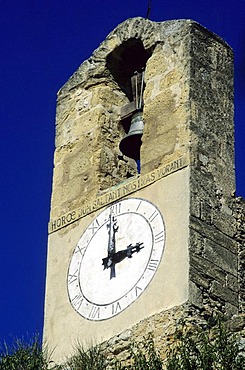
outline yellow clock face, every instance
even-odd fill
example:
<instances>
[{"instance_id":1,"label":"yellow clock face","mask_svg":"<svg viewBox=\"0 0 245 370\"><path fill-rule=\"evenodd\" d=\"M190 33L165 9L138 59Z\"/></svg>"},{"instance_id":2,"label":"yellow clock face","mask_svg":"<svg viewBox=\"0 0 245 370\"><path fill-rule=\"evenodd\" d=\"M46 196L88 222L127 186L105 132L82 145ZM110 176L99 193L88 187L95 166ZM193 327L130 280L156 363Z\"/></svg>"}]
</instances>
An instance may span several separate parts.
<instances>
[{"instance_id":1,"label":"yellow clock face","mask_svg":"<svg viewBox=\"0 0 245 370\"><path fill-rule=\"evenodd\" d=\"M70 303L77 312L86 319L98 321L108 319L120 313L136 300L144 291L152 279L158 268L163 254L165 242L165 225L160 211L151 202L138 198L127 198L108 207L99 214L83 233L74 251L68 271L67 284Z\"/></svg>"}]
</instances>

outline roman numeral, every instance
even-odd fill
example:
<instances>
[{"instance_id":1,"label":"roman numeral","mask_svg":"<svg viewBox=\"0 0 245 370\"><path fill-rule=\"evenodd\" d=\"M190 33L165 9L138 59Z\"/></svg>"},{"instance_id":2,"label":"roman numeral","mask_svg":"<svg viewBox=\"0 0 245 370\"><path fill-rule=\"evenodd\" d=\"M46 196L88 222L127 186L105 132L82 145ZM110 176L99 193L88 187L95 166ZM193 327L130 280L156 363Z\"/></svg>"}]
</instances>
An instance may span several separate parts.
<instances>
[{"instance_id":1,"label":"roman numeral","mask_svg":"<svg viewBox=\"0 0 245 370\"><path fill-rule=\"evenodd\" d=\"M77 281L78 275L78 269L77 269L74 274L69 274L68 277L68 283L70 284L76 281Z\"/></svg>"},{"instance_id":2,"label":"roman numeral","mask_svg":"<svg viewBox=\"0 0 245 370\"><path fill-rule=\"evenodd\" d=\"M115 302L117 303L112 303L112 315L114 315L121 311L121 307L119 302Z\"/></svg>"},{"instance_id":3,"label":"roman numeral","mask_svg":"<svg viewBox=\"0 0 245 370\"><path fill-rule=\"evenodd\" d=\"M143 289L138 286L137 287L136 285L135 290L136 297L138 297L141 293Z\"/></svg>"},{"instance_id":4,"label":"roman numeral","mask_svg":"<svg viewBox=\"0 0 245 370\"><path fill-rule=\"evenodd\" d=\"M111 209L114 214L116 215L120 213L121 211L121 203L117 203L113 205L112 205Z\"/></svg>"},{"instance_id":5,"label":"roman numeral","mask_svg":"<svg viewBox=\"0 0 245 370\"><path fill-rule=\"evenodd\" d=\"M149 216L149 221L152 222L153 222L153 220L157 217L158 213L156 210L151 214L150 218Z\"/></svg>"},{"instance_id":6,"label":"roman numeral","mask_svg":"<svg viewBox=\"0 0 245 370\"><path fill-rule=\"evenodd\" d=\"M94 234L100 226L99 221L98 223L98 219L96 219L88 229L92 231L92 235L94 235Z\"/></svg>"},{"instance_id":7,"label":"roman numeral","mask_svg":"<svg viewBox=\"0 0 245 370\"><path fill-rule=\"evenodd\" d=\"M79 310L82 304L84 298L83 297L81 293L78 293L71 301L76 310Z\"/></svg>"},{"instance_id":8,"label":"roman numeral","mask_svg":"<svg viewBox=\"0 0 245 370\"><path fill-rule=\"evenodd\" d=\"M140 201L136 209L136 213L137 212L142 202L143 201Z\"/></svg>"},{"instance_id":9,"label":"roman numeral","mask_svg":"<svg viewBox=\"0 0 245 370\"><path fill-rule=\"evenodd\" d=\"M95 318L99 318L100 316L100 307L99 307L95 305L93 306L92 307L89 314L89 318L93 319Z\"/></svg>"},{"instance_id":10,"label":"roman numeral","mask_svg":"<svg viewBox=\"0 0 245 370\"><path fill-rule=\"evenodd\" d=\"M157 234L156 234L154 239L155 243L156 243L164 241L164 233L165 232L161 231Z\"/></svg>"},{"instance_id":11,"label":"roman numeral","mask_svg":"<svg viewBox=\"0 0 245 370\"><path fill-rule=\"evenodd\" d=\"M81 248L78 244L75 251L75 253L81 253L79 254L83 255L83 251L85 247L83 247Z\"/></svg>"},{"instance_id":12,"label":"roman numeral","mask_svg":"<svg viewBox=\"0 0 245 370\"><path fill-rule=\"evenodd\" d=\"M158 266L159 260L157 259L151 259L149 262L148 267L147 265L147 269L152 271L156 271L156 270Z\"/></svg>"}]
</instances>

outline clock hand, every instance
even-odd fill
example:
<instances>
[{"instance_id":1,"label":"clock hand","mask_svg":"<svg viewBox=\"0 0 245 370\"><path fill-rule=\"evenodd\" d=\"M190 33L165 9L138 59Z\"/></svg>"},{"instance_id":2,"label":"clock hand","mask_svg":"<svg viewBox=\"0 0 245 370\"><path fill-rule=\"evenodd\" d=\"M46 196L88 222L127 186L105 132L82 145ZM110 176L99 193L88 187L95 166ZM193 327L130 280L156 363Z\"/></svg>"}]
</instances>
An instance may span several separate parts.
<instances>
[{"instance_id":1,"label":"clock hand","mask_svg":"<svg viewBox=\"0 0 245 370\"><path fill-rule=\"evenodd\" d=\"M136 243L135 247L134 245L133 247L132 244L128 245L126 249L119 251L116 253L115 253L113 257L114 261L115 264L120 262L127 257L130 258L132 258L132 255L137 252L137 253L142 249L144 248L143 243Z\"/></svg>"},{"instance_id":2,"label":"clock hand","mask_svg":"<svg viewBox=\"0 0 245 370\"><path fill-rule=\"evenodd\" d=\"M115 217L112 215L112 211L111 210L109 217L109 222L107 225L109 238L108 239L108 255L107 257L102 259L102 264L104 267L104 269L109 268L111 268L110 279L114 277L115 277L115 265L113 255L114 257L115 251L115 234L118 230L119 227L117 226Z\"/></svg>"},{"instance_id":3,"label":"clock hand","mask_svg":"<svg viewBox=\"0 0 245 370\"><path fill-rule=\"evenodd\" d=\"M135 247L134 245L133 247L131 243L127 248L127 257L130 258L131 258L133 253L137 252L137 253L142 249L144 248L143 243L136 243Z\"/></svg>"},{"instance_id":4,"label":"clock hand","mask_svg":"<svg viewBox=\"0 0 245 370\"><path fill-rule=\"evenodd\" d=\"M137 252L137 253L142 249L144 248L143 243L136 243L135 247L134 245L133 247L132 244L128 245L126 249L119 251L114 253L112 257L112 262L115 267L115 264L119 263L128 257L128 258L132 258L132 255ZM103 259L103 261L104 269L110 267L106 265L108 258L109 257Z\"/></svg>"}]
</instances>

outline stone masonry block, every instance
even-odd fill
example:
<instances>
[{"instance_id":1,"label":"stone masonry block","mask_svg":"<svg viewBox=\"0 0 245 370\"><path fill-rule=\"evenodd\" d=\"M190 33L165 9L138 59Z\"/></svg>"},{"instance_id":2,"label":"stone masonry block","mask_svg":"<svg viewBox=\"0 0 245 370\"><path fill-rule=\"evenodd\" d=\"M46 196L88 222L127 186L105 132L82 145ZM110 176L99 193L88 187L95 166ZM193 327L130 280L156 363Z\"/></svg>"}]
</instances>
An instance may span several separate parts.
<instances>
[{"instance_id":1,"label":"stone masonry block","mask_svg":"<svg viewBox=\"0 0 245 370\"><path fill-rule=\"evenodd\" d=\"M90 110L90 111L78 116L73 113L68 116L65 123L64 121L61 127L57 128L57 134L56 147L58 148L74 142L78 140L83 136L91 136L91 132L93 132L95 138L98 134L101 126L106 118L107 112L100 106ZM91 122L94 124L91 127Z\"/></svg>"},{"instance_id":2,"label":"stone masonry block","mask_svg":"<svg viewBox=\"0 0 245 370\"><path fill-rule=\"evenodd\" d=\"M190 281L189 284L189 302L195 306L201 309L203 309L203 301L202 292L200 288L192 281Z\"/></svg>"},{"instance_id":3,"label":"stone masonry block","mask_svg":"<svg viewBox=\"0 0 245 370\"><path fill-rule=\"evenodd\" d=\"M225 285L226 283L226 272L221 268L214 264L214 261L210 261L200 256L194 255L191 256L190 264L195 267L195 269L199 271L199 274L201 274L208 280L216 280L221 284Z\"/></svg>"},{"instance_id":4,"label":"stone masonry block","mask_svg":"<svg viewBox=\"0 0 245 370\"><path fill-rule=\"evenodd\" d=\"M230 303L231 304L236 306L236 302L238 302L238 294L227 287L223 286L217 282L215 280L212 284L210 292L211 295L218 297L225 301Z\"/></svg>"},{"instance_id":5,"label":"stone masonry block","mask_svg":"<svg viewBox=\"0 0 245 370\"><path fill-rule=\"evenodd\" d=\"M210 284L208 280L201 271L196 268L193 266L191 266L190 269L190 280L191 282L196 284L196 285L205 289L208 289Z\"/></svg>"},{"instance_id":6,"label":"stone masonry block","mask_svg":"<svg viewBox=\"0 0 245 370\"><path fill-rule=\"evenodd\" d=\"M238 277L231 274L227 274L226 281L226 285L232 290L236 292L238 292L239 288L238 279Z\"/></svg>"},{"instance_id":7,"label":"stone masonry block","mask_svg":"<svg viewBox=\"0 0 245 370\"><path fill-rule=\"evenodd\" d=\"M237 275L237 262L238 264L237 256L238 255L234 254L229 250L207 238L205 240L204 252L203 253L206 259L207 259L224 270L234 275Z\"/></svg>"},{"instance_id":8,"label":"stone masonry block","mask_svg":"<svg viewBox=\"0 0 245 370\"><path fill-rule=\"evenodd\" d=\"M155 48L155 50L150 58L149 58L146 69L145 76L146 81L150 81L153 77L154 79L158 76L166 73L167 70L171 70L173 68L173 64L167 56L162 50L159 50L160 45L158 45L157 51Z\"/></svg>"},{"instance_id":9,"label":"stone masonry block","mask_svg":"<svg viewBox=\"0 0 245 370\"><path fill-rule=\"evenodd\" d=\"M218 244L227 249L233 254L237 254L237 244L236 240L235 240L219 230L210 225L205 224L205 222L199 219L192 216L191 217L190 219L191 223L191 228L198 232L202 235L209 239L213 242Z\"/></svg>"},{"instance_id":10,"label":"stone masonry block","mask_svg":"<svg viewBox=\"0 0 245 370\"><path fill-rule=\"evenodd\" d=\"M199 219L200 217L200 200L199 195L193 192L191 194L190 209L191 215Z\"/></svg>"},{"instance_id":11,"label":"stone masonry block","mask_svg":"<svg viewBox=\"0 0 245 370\"><path fill-rule=\"evenodd\" d=\"M236 222L234 218L233 214L227 214L223 208L223 212L217 212L213 213L213 223L217 228L219 230L225 230L225 233L229 236L234 239L236 234Z\"/></svg>"},{"instance_id":12,"label":"stone masonry block","mask_svg":"<svg viewBox=\"0 0 245 370\"><path fill-rule=\"evenodd\" d=\"M194 230L192 229L191 228L189 236L190 244L190 250L194 255L198 255L201 256L203 252L204 248L204 243L205 237Z\"/></svg>"},{"instance_id":13,"label":"stone masonry block","mask_svg":"<svg viewBox=\"0 0 245 370\"><path fill-rule=\"evenodd\" d=\"M101 84L91 89L92 93L91 105L92 107L101 106L109 110L111 110L113 105L118 106L118 113L120 110L119 108L128 102L129 101L119 88L117 90L115 89L112 90L111 88L105 85L105 87Z\"/></svg>"}]
</instances>

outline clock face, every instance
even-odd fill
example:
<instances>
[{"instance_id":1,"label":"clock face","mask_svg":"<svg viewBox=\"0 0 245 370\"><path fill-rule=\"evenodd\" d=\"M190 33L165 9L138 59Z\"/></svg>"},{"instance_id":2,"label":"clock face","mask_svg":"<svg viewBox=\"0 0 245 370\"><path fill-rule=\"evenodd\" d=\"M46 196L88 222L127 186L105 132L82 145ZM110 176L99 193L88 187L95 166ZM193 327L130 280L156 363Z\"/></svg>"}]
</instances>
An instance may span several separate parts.
<instances>
[{"instance_id":1,"label":"clock face","mask_svg":"<svg viewBox=\"0 0 245 370\"><path fill-rule=\"evenodd\" d=\"M151 202L138 198L128 198L114 204L102 211L87 228L82 235L74 251L69 267L67 281L69 299L74 309L82 316L87 319L96 321L108 319L120 313L141 295L154 276L160 263L165 243L165 228L162 216L158 209Z\"/></svg>"}]
</instances>

